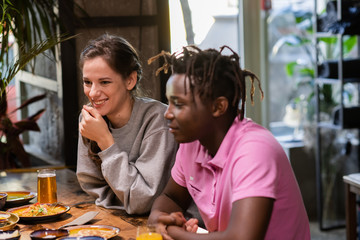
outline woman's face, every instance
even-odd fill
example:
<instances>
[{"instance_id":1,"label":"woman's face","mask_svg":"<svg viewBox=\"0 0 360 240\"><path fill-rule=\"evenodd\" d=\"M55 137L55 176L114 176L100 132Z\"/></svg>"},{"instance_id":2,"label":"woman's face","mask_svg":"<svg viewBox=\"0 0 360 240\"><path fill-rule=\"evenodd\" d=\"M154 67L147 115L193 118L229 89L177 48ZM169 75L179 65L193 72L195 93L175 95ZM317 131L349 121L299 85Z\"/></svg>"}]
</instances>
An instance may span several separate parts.
<instances>
[{"instance_id":1,"label":"woman's face","mask_svg":"<svg viewBox=\"0 0 360 240\"><path fill-rule=\"evenodd\" d=\"M130 91L128 91L132 89L127 89L126 82L121 75L114 71L110 67L105 60L101 57L96 57L92 59L85 60L82 71L83 77L83 81L84 93L88 98L92 105L102 116L106 116L110 118L120 112L131 96Z\"/></svg>"},{"instance_id":2,"label":"woman's face","mask_svg":"<svg viewBox=\"0 0 360 240\"><path fill-rule=\"evenodd\" d=\"M169 105L164 115L167 120L169 120L169 130L174 136L177 142L181 143L194 141L195 140L206 140L211 132L212 117L210 105L205 105L200 99L196 92L193 100L189 87L188 79L185 80L185 74L173 74L167 82L166 91L166 95L169 102ZM187 90L185 95L185 86L184 81L187 81Z\"/></svg>"}]
</instances>

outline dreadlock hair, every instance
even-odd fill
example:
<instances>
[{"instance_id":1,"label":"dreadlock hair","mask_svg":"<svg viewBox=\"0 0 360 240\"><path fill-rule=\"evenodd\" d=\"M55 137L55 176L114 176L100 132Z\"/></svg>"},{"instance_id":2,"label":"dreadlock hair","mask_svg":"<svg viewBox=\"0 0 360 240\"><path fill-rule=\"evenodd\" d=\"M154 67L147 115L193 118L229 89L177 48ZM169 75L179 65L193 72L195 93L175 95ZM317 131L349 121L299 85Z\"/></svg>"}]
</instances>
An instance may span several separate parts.
<instances>
[{"instance_id":1,"label":"dreadlock hair","mask_svg":"<svg viewBox=\"0 0 360 240\"><path fill-rule=\"evenodd\" d=\"M251 83L251 90L250 95L252 105L254 101L255 88L254 83L256 79L261 95L262 100L264 96L259 79L255 74L247 70L241 69L238 54L229 47L224 45L219 50L211 49L202 50L194 45L190 45L182 48L182 52L176 52L172 54L164 51L153 57L148 60L148 65L157 59L162 57L164 60L164 65L157 69L156 76L163 70L166 74L170 68L172 74L185 74L186 78L190 79L189 86L192 96L194 96L194 90L198 93L200 98L204 103L206 99L214 100L218 97L223 96L227 98L229 102L229 110L234 116L238 116L241 121L244 117L244 112L246 97L246 77L250 77ZM232 55L222 55L223 49L229 49ZM184 81L186 92L186 81Z\"/></svg>"},{"instance_id":2,"label":"dreadlock hair","mask_svg":"<svg viewBox=\"0 0 360 240\"><path fill-rule=\"evenodd\" d=\"M137 71L137 82L135 86L131 91L132 95L136 95L140 91L138 87L140 80L142 76L142 68L138 54L134 47L126 40L122 37L106 34L104 34L99 37L93 40L91 40L81 53L79 63L80 69L82 69L85 61L91 59L98 57L103 58L111 68L113 70L117 73L121 75L123 79L127 79L133 71ZM83 137L83 142L88 148L88 155L99 167L101 163L101 160L98 154L100 152L100 148L96 142L89 139ZM104 119L109 127L109 121L107 117L103 116Z\"/></svg>"}]
</instances>

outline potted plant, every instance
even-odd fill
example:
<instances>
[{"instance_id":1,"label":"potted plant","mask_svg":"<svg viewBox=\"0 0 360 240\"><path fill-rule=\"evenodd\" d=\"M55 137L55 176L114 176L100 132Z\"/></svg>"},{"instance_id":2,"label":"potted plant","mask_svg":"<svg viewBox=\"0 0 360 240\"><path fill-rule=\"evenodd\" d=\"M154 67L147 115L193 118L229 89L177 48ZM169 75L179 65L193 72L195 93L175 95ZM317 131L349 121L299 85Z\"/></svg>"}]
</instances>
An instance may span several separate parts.
<instances>
[{"instance_id":1,"label":"potted plant","mask_svg":"<svg viewBox=\"0 0 360 240\"><path fill-rule=\"evenodd\" d=\"M313 22L312 20L313 12L304 10L294 10L290 8L286 8L281 11L275 13L276 15L269 18L271 20L275 19L277 16L282 15L289 14L293 15L295 25L293 29L294 31L281 36L272 47L272 56L277 55L280 49L285 46L296 48L301 48L306 54L306 59L295 58L294 60L290 61L285 64L285 72L294 82L294 89L299 92L293 94L296 95L293 99L289 99L289 101L295 104L299 104L305 99L307 108L306 111L307 116L303 119L310 122L314 121L315 107L315 93L314 89L315 69L316 66L314 52L315 54L315 47L312 40L313 38ZM320 112L329 113L338 104L338 100L334 98L333 94L336 90L331 84L325 84L320 90L320 97L322 100L320 107ZM338 39L335 37L323 37L318 39L324 46L323 51L319 51L319 59L327 59L336 58L338 53L337 44ZM344 36L343 45L343 51L345 56L353 50L357 42L357 38L354 36ZM307 88L307 93L300 93L302 88ZM347 97L351 100L352 96L351 92L348 92Z\"/></svg>"},{"instance_id":2,"label":"potted plant","mask_svg":"<svg viewBox=\"0 0 360 240\"><path fill-rule=\"evenodd\" d=\"M1 41L0 64L1 71L0 72L1 85L0 98L0 169L19 167L30 167L29 157L24 148L20 138L20 134L27 130L40 131L39 127L36 122L45 110L43 108L31 116L16 122L11 122L7 104L7 86L19 71L25 69L31 62L32 70L35 63L35 58L49 50L54 53L54 47L61 42L71 38L64 35L60 35L56 34L56 28L59 24L58 18L54 8L56 0L0 0L2 3L0 14L0 18L1 22L0 27ZM16 60L9 58L9 52L13 44L11 40L12 36L19 47L19 53ZM40 100L46 97L45 95L39 95L27 100L20 106L13 111L16 111L25 108L30 104Z\"/></svg>"},{"instance_id":3,"label":"potted plant","mask_svg":"<svg viewBox=\"0 0 360 240\"><path fill-rule=\"evenodd\" d=\"M338 220L336 215L341 211L342 202L337 193L342 185L342 176L347 171L346 168L351 165L354 157L351 151L351 139L355 136L349 130L341 131L335 131L334 129L326 128L321 128L321 146L317 145L315 118L315 69L322 75L324 74L323 69L329 63L328 59L338 59L339 55L339 49L338 38L329 36L325 37L317 38L319 44L313 45L313 11L295 10L288 8L275 14L292 14L295 24L293 32L286 34L278 39L273 48L273 56L277 55L280 48L286 46L300 48L305 52L306 58L296 58L286 63L285 68L287 75L294 82L295 96L290 102L296 105L305 103L306 107L306 118L302 118L304 126L304 132L303 141L305 145L305 149L312 153L318 146L321 150L321 182L324 193L322 194L323 200L323 214L322 218L326 220ZM323 84L319 89L320 107L320 121L333 121L332 114L340 99L339 86L334 84ZM357 43L357 37L353 36L345 35L342 42L343 52L343 58L346 59L352 52ZM353 100L351 89L346 86L344 88L345 101L350 102ZM306 86L308 91L304 94L300 89ZM316 60L315 53L315 46L318 47L318 55ZM325 78L332 78L328 76L322 76ZM325 14L324 10L320 15ZM272 16L271 20L277 16Z\"/></svg>"}]
</instances>

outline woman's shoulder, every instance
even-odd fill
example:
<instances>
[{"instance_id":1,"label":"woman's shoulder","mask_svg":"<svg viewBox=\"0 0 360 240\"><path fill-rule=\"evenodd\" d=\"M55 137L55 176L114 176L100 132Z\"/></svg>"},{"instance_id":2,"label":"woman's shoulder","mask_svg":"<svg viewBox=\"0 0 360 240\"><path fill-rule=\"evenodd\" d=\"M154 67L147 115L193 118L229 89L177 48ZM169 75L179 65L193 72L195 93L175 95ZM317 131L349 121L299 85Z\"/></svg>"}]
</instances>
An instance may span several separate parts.
<instances>
[{"instance_id":1,"label":"woman's shoulder","mask_svg":"<svg viewBox=\"0 0 360 240\"><path fill-rule=\"evenodd\" d=\"M165 111L167 107L167 105L155 99L147 97L136 97L135 100L135 102L138 108L143 109L147 109L151 108L152 110Z\"/></svg>"},{"instance_id":2,"label":"woman's shoulder","mask_svg":"<svg viewBox=\"0 0 360 240\"><path fill-rule=\"evenodd\" d=\"M166 110L167 106L159 101L151 98L139 97L138 96L135 100L134 109L133 107L132 115L130 120L136 122L141 122L141 125L152 126L155 128L163 128L167 126L167 123L164 117L164 114Z\"/></svg>"}]
</instances>

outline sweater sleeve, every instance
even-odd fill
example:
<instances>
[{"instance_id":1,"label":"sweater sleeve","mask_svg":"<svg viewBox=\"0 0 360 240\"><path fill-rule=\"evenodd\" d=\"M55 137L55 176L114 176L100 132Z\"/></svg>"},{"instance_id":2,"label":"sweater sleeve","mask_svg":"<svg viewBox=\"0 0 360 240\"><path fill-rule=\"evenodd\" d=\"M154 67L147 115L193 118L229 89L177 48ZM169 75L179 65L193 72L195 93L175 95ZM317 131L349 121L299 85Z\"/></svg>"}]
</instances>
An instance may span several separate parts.
<instances>
[{"instance_id":1,"label":"sweater sleeve","mask_svg":"<svg viewBox=\"0 0 360 240\"><path fill-rule=\"evenodd\" d=\"M96 198L96 202L102 196L109 192L109 187L103 176L99 167L89 158L88 153L88 149L83 142L81 135L79 134L78 146L77 161L77 168L76 172L79 183L83 190L88 194Z\"/></svg>"},{"instance_id":2,"label":"sweater sleeve","mask_svg":"<svg viewBox=\"0 0 360 240\"><path fill-rule=\"evenodd\" d=\"M177 145L172 135L162 123L161 115L161 121L152 123L147 125L143 133L139 133L138 139L132 144L139 144L139 151L136 159L129 159L129 155L117 141L107 149L98 153L102 161L100 168L96 166L94 162L89 159L87 152L87 148L79 138L77 177L83 190L96 198L96 204L108 208L123 209L129 214L144 214L150 211L152 204L155 199L161 192L165 186L170 176L170 170L174 162L177 148Z\"/></svg>"},{"instance_id":3,"label":"sweater sleeve","mask_svg":"<svg viewBox=\"0 0 360 240\"><path fill-rule=\"evenodd\" d=\"M121 151L121 147L115 144L100 154L102 161L102 173L110 187L117 197L123 204L124 209L130 214L140 214L149 212L153 202L163 189L168 181L170 169L175 158L176 148L168 147L176 145L171 134L165 129L163 129L150 135L142 141L140 155L135 162L129 162L128 156L125 152ZM104 206L107 206L107 199L103 199Z\"/></svg>"}]
</instances>

